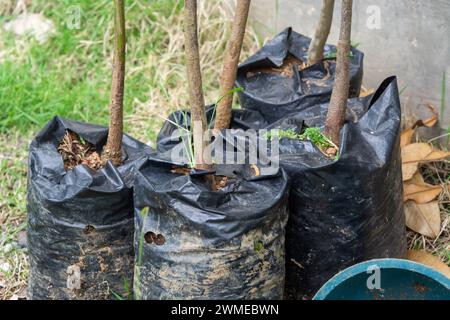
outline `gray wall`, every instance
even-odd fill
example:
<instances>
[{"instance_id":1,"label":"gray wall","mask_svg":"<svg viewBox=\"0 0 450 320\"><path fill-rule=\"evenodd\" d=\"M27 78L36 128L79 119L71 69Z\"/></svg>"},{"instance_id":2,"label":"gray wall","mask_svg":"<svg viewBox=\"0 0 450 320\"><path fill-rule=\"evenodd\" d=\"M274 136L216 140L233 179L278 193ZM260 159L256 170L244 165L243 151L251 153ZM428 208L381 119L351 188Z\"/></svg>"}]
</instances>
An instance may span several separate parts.
<instances>
[{"instance_id":1,"label":"gray wall","mask_svg":"<svg viewBox=\"0 0 450 320\"><path fill-rule=\"evenodd\" d=\"M404 113L409 117L411 112L417 116L428 116L428 110L424 106L424 102L431 102L439 109L440 105L443 71L447 72L447 96L446 111L443 117L445 125L450 125L450 94L448 88L450 88L450 0L354 0L354 9L352 39L352 43L360 43L359 49L365 53L365 70L364 84L368 87L377 87L384 78L391 75L398 75L400 89L407 87L402 94L402 106L407 109ZM258 32L265 36L273 35L288 26L292 26L297 32L312 36L320 12L321 0L253 0L251 10L252 21ZM340 19L340 0L336 0L332 30L329 40L330 43L336 43L338 38Z\"/></svg>"}]
</instances>

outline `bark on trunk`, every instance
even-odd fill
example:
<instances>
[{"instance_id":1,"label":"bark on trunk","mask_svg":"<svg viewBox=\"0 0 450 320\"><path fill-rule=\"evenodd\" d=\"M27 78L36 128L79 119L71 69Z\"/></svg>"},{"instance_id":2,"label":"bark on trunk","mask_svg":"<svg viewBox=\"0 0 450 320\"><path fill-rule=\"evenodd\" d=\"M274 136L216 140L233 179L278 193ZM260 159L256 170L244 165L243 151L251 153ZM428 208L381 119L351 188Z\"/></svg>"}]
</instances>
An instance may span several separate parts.
<instances>
[{"instance_id":1,"label":"bark on trunk","mask_svg":"<svg viewBox=\"0 0 450 320\"><path fill-rule=\"evenodd\" d=\"M329 107L326 120L325 131L325 135L329 137L336 145L340 146L340 131L343 125L347 104L349 89L349 60L351 31L352 15L352 0L342 0L340 36L337 49L336 79L334 85Z\"/></svg>"},{"instance_id":2,"label":"bark on trunk","mask_svg":"<svg viewBox=\"0 0 450 320\"><path fill-rule=\"evenodd\" d=\"M228 44L220 81L220 97L222 97L217 107L216 113L215 130L227 129L230 126L233 95L228 93L234 88L241 49L242 47L249 10L251 0L237 0L234 18L232 28L231 37Z\"/></svg>"},{"instance_id":3,"label":"bark on trunk","mask_svg":"<svg viewBox=\"0 0 450 320\"><path fill-rule=\"evenodd\" d=\"M208 170L211 167L205 161L203 153L206 146L206 142L203 138L204 131L207 130L207 122L205 110L205 105L202 87L202 80L200 64L199 49L197 31L197 0L185 0L184 32L185 40L185 48L187 72L189 95L191 107L191 126L193 129L193 138L195 167L198 169L204 169Z\"/></svg>"},{"instance_id":4,"label":"bark on trunk","mask_svg":"<svg viewBox=\"0 0 450 320\"><path fill-rule=\"evenodd\" d=\"M125 56L126 44L125 25L124 0L115 0L114 31L115 29L114 43L113 66L111 94L110 113L109 131L106 145L103 151L102 158L103 162L110 160L115 166L119 166L122 162L122 147L123 125L123 110L124 88L125 66Z\"/></svg>"},{"instance_id":5,"label":"bark on trunk","mask_svg":"<svg viewBox=\"0 0 450 320\"><path fill-rule=\"evenodd\" d=\"M314 37L311 42L308 53L308 65L312 65L318 63L323 59L324 47L330 32L331 27L333 18L334 0L323 0L320 17L319 21L317 25Z\"/></svg>"}]
</instances>

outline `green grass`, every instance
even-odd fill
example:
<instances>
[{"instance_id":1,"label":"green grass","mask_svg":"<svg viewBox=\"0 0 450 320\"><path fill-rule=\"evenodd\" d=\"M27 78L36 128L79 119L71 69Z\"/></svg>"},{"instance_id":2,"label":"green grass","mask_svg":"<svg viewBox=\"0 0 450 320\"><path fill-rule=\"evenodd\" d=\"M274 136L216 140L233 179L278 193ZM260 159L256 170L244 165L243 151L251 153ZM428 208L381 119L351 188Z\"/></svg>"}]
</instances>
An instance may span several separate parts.
<instances>
[{"instance_id":1,"label":"green grass","mask_svg":"<svg viewBox=\"0 0 450 320\"><path fill-rule=\"evenodd\" d=\"M22 132L29 130L30 124L41 127L55 115L93 123L107 124L111 69L111 56L113 31L111 14L114 2L108 0L92 1L57 1L51 2L38 0L33 2L29 11L36 12L43 11L48 18L52 20L57 28L56 34L44 44L40 44L31 37L25 40L8 33L4 39L4 47L15 48L25 41L25 49L10 56L0 66L0 131L4 132L13 127ZM162 28L152 28L152 23L156 21L157 15L169 16L180 11L182 2L173 0L153 1L148 6L147 1L127 1L126 13L128 18L127 25L128 46L127 69L131 70L142 65L142 60L152 54L159 55L166 35ZM149 71L141 68L141 71L128 72L126 80L125 109L126 114L132 112L133 100L145 101L148 97L149 88L159 86L158 79L148 77ZM70 5L79 5L82 11L81 18L81 28L72 30L67 27L66 23L69 18L66 11ZM148 30L144 35L152 35L145 42L141 38L142 21L147 21Z\"/></svg>"},{"instance_id":2,"label":"green grass","mask_svg":"<svg viewBox=\"0 0 450 320\"><path fill-rule=\"evenodd\" d=\"M22 132L40 128L55 115L88 122L106 125L108 121L113 38L113 24L112 20L113 2L109 0L63 0L57 1L33 0L27 12L41 12L55 23L56 33L44 44L40 44L31 37L18 37L7 31L0 40L0 48L10 49L0 65L0 132L6 132L13 127ZM183 4L181 0L126 1L126 20L127 42L125 101L125 131L147 141L155 138L157 128L163 121L154 115L166 114L170 111L188 106L183 47L182 18L180 14ZM224 3L206 2L199 5L200 40L206 102L216 101L218 94L218 81L224 50L230 30L230 23ZM79 4L81 11L80 29L69 29L66 21L71 20L67 8ZM250 29L244 43L243 56L256 49L257 36ZM15 18L4 14L0 19L1 23Z\"/></svg>"}]
</instances>

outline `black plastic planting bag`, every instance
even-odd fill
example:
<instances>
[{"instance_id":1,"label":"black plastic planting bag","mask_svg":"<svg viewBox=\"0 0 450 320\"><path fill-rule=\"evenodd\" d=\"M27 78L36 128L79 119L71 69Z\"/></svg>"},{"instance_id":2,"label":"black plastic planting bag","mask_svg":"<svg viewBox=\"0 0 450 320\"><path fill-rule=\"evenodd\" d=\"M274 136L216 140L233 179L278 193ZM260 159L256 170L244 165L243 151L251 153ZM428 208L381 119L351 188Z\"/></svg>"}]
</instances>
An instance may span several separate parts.
<instances>
[{"instance_id":1,"label":"black plastic planting bag","mask_svg":"<svg viewBox=\"0 0 450 320\"><path fill-rule=\"evenodd\" d=\"M324 283L341 270L359 262L376 258L403 258L406 250L405 223L403 204L400 150L400 104L396 78L392 77L385 80L373 97L366 99L353 99L351 105L352 112L347 113L347 121L341 133L341 154L337 161L327 158L311 142L284 138L280 142L280 164L287 172L290 179L289 219L287 227L286 244L286 289L290 297L300 299L312 296ZM271 127L284 130L289 129L301 132L303 126L316 127L323 127L327 108L323 105L314 107L281 120Z\"/></svg>"},{"instance_id":2,"label":"black plastic planting bag","mask_svg":"<svg viewBox=\"0 0 450 320\"><path fill-rule=\"evenodd\" d=\"M71 170L65 170L62 158L57 148L67 129L71 130L87 141L95 145L97 151L101 152L103 146L106 142L108 129L104 127L66 120L55 116L31 143L29 153L28 188L28 242L30 269L28 293L30 299L110 299L116 294L124 294L128 285L132 284L134 256L133 241L134 227L133 216L132 187L135 161L150 151L148 147L126 135L123 138L124 164L116 168L109 161L102 170L94 171L84 165L80 165Z\"/></svg>"},{"instance_id":3,"label":"black plastic planting bag","mask_svg":"<svg viewBox=\"0 0 450 320\"><path fill-rule=\"evenodd\" d=\"M282 67L284 59L290 55L306 63L308 50L311 39L295 32L291 28L287 28L239 66L236 83L243 91L239 93L240 103L243 108L248 109L258 110L268 122L272 123L291 113L299 111L311 106L329 102L335 77L336 66L335 59L329 58L324 61L308 67L300 71L297 67L292 69L292 76L266 71L271 68ZM363 75L363 53L351 47L350 68L350 86L349 97L353 98L359 96ZM326 45L324 56L336 55L336 46Z\"/></svg>"},{"instance_id":4,"label":"black plastic planting bag","mask_svg":"<svg viewBox=\"0 0 450 320\"><path fill-rule=\"evenodd\" d=\"M153 158L146 161L140 166L136 175L134 192L136 229L135 237L136 263L134 288L137 299L279 299L283 298L285 267L285 227L287 219L287 179L283 171L279 170L276 175L252 177L248 165L234 166L220 165L215 167L216 174L229 177L227 186L218 191L212 191L205 181L204 176L178 174L171 172L173 165Z\"/></svg>"}]
</instances>

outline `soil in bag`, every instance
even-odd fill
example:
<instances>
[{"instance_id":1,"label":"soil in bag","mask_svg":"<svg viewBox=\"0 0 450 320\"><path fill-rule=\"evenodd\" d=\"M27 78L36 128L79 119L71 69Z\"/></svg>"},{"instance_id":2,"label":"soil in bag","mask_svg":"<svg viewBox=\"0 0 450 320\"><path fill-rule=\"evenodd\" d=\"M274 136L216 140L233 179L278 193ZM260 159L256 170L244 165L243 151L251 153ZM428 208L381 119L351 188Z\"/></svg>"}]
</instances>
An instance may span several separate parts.
<instances>
[{"instance_id":1,"label":"soil in bag","mask_svg":"<svg viewBox=\"0 0 450 320\"><path fill-rule=\"evenodd\" d=\"M154 155L142 163L136 175L134 192L136 229L135 236L136 258L135 280L134 285L136 298L141 299L282 299L284 291L285 263L285 227L287 220L287 178L283 170L279 169L269 175L261 175L257 167L249 165L217 165L213 167L218 188L213 190L205 176Z\"/></svg>"},{"instance_id":2,"label":"soil in bag","mask_svg":"<svg viewBox=\"0 0 450 320\"><path fill-rule=\"evenodd\" d=\"M135 161L151 151L149 147L126 135L123 138L123 164L116 168L109 162L102 164L99 156L106 142L108 129L104 127L67 120L55 116L31 143L29 151L27 206L28 214L28 245L30 268L28 287L28 298L33 299L109 299L125 297L131 293L134 258L133 237L134 231L132 189Z\"/></svg>"},{"instance_id":3,"label":"soil in bag","mask_svg":"<svg viewBox=\"0 0 450 320\"><path fill-rule=\"evenodd\" d=\"M293 31L292 28L287 28L271 40L258 51L239 66L237 74L236 85L244 90L239 93L239 98L242 108L247 109L258 110L268 123L272 123L291 113L301 111L311 106L328 102L331 96L336 70L335 58L336 54L336 47L332 45L326 45L324 55L325 59L319 63L310 66L306 65L309 46L311 39ZM349 98L359 97L363 74L363 52L351 47L350 60L350 83Z\"/></svg>"},{"instance_id":4,"label":"soil in bag","mask_svg":"<svg viewBox=\"0 0 450 320\"><path fill-rule=\"evenodd\" d=\"M290 183L289 216L286 239L286 290L289 298L302 299L312 297L323 284L338 272L356 263L377 258L404 258L406 250L405 219L403 209L402 180L400 152L400 104L396 78L392 77L385 80L373 96L362 99L350 99L345 124L341 132L341 148L338 158L329 158L315 145L309 140L293 139L284 137L280 141L280 163L289 175ZM328 105L320 105L305 110L280 120L270 127L282 130L290 130L299 134L307 127L318 127L323 128Z\"/></svg>"}]
</instances>

